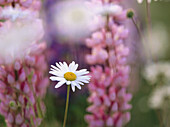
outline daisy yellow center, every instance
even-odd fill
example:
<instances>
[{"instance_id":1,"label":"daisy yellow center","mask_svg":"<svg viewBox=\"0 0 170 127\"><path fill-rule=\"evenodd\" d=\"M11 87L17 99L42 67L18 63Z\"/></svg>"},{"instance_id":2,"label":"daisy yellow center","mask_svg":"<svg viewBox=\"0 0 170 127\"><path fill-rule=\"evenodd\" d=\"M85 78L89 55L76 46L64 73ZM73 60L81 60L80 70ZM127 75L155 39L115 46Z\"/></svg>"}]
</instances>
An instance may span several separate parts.
<instances>
[{"instance_id":1,"label":"daisy yellow center","mask_svg":"<svg viewBox=\"0 0 170 127\"><path fill-rule=\"evenodd\" d=\"M72 81L76 80L77 76L72 72L68 72L64 74L64 78L68 81Z\"/></svg>"}]
</instances>

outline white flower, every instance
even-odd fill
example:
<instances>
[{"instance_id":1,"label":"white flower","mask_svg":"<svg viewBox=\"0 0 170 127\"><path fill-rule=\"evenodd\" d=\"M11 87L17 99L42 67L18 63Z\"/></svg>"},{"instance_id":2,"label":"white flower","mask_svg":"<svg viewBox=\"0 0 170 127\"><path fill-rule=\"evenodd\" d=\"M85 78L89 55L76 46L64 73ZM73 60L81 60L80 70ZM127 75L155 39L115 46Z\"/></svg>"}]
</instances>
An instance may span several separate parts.
<instances>
[{"instance_id":1,"label":"white flower","mask_svg":"<svg viewBox=\"0 0 170 127\"><path fill-rule=\"evenodd\" d=\"M32 18L33 16L37 16L37 14L34 10L34 12L28 9L27 10L23 10L23 9L19 7L15 7L15 8L11 6L6 6L8 7L4 7L1 12L0 15L1 18L10 19L11 21L15 21L17 19L31 18L30 17Z\"/></svg>"},{"instance_id":2,"label":"white flower","mask_svg":"<svg viewBox=\"0 0 170 127\"><path fill-rule=\"evenodd\" d=\"M156 63L151 63L146 66L144 70L143 76L152 84L156 83L158 81L159 77L159 76L163 76L163 77L166 82L169 81L170 81L170 63L168 62L158 62Z\"/></svg>"},{"instance_id":3,"label":"white flower","mask_svg":"<svg viewBox=\"0 0 170 127\"><path fill-rule=\"evenodd\" d=\"M116 4L103 4L102 1L97 0L93 0L91 1L86 1L86 6L87 4L88 9L94 13L94 18L92 18L90 23L89 28L92 32L104 27L105 27L106 21L107 23L106 15L115 16L116 16L122 13L123 11L122 7Z\"/></svg>"},{"instance_id":4,"label":"white flower","mask_svg":"<svg viewBox=\"0 0 170 127\"><path fill-rule=\"evenodd\" d=\"M74 93L75 89L76 86L79 89L81 89L81 86L79 85L84 85L84 83L89 83L90 77L89 75L85 75L89 73L86 69L84 69L76 71L78 67L78 64L75 64L74 60L73 62L68 65L67 66L66 62L60 63L62 62L56 63L56 66L51 65L51 69L49 70L52 70L48 73L55 75L50 77L50 79L53 81L58 81L58 82L55 87L55 88L59 88L60 87L64 84L66 83L67 85L71 85L71 87Z\"/></svg>"},{"instance_id":5,"label":"white flower","mask_svg":"<svg viewBox=\"0 0 170 127\"><path fill-rule=\"evenodd\" d=\"M137 1L140 5L143 1L144 0L137 0ZM151 3L152 0L147 0L148 3ZM156 1L157 0L155 0L155 1Z\"/></svg>"},{"instance_id":6,"label":"white flower","mask_svg":"<svg viewBox=\"0 0 170 127\"><path fill-rule=\"evenodd\" d=\"M89 25L91 22L95 14L93 10L93 9L88 8L88 6L86 6L85 1L79 0L73 0L69 1L66 1L58 2L56 6L55 5L54 14L54 22L58 32L60 34L59 36L61 39L66 38L73 40L77 40L81 39L89 34Z\"/></svg>"},{"instance_id":7,"label":"white flower","mask_svg":"<svg viewBox=\"0 0 170 127\"><path fill-rule=\"evenodd\" d=\"M55 25L59 35L58 38L59 38L66 41L68 40L74 42L79 42L87 36L92 32L92 30L96 29L102 25L106 22L106 17L104 16L108 14L111 15L116 15L120 14L123 10L122 10L121 6L114 4L108 4L104 5L99 2L90 2L86 0L73 0L69 1L65 1L59 2L54 6L54 11L53 9L54 14L53 17L53 21ZM96 22L97 19L97 24L95 24ZM99 18L99 22L98 24L98 20Z\"/></svg>"},{"instance_id":8,"label":"white flower","mask_svg":"<svg viewBox=\"0 0 170 127\"><path fill-rule=\"evenodd\" d=\"M168 101L170 101L170 85L163 85L165 86L158 87L154 90L150 98L149 99L149 105L151 108L160 109L162 107L163 107L164 104Z\"/></svg>"}]
</instances>

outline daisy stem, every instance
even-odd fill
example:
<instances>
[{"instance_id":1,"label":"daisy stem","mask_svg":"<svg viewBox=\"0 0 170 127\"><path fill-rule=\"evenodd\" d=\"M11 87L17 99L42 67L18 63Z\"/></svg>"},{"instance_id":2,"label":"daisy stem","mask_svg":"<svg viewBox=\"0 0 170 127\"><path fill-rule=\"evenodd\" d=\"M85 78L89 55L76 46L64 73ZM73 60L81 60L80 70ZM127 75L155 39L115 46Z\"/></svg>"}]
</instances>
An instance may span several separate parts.
<instances>
[{"instance_id":1,"label":"daisy stem","mask_svg":"<svg viewBox=\"0 0 170 127\"><path fill-rule=\"evenodd\" d=\"M65 113L64 118L63 127L65 127L67 118L68 107L69 103L69 97L70 89L70 85L68 85L67 88L67 95L66 102Z\"/></svg>"}]
</instances>

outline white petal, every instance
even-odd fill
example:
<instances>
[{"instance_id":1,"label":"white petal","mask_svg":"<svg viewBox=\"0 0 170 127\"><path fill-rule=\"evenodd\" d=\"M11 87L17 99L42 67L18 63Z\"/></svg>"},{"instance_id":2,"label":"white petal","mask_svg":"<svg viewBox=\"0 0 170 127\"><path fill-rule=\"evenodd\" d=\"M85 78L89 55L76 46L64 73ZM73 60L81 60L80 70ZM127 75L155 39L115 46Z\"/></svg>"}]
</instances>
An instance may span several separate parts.
<instances>
[{"instance_id":1,"label":"white petal","mask_svg":"<svg viewBox=\"0 0 170 127\"><path fill-rule=\"evenodd\" d=\"M48 73L55 75L56 76L63 77L64 74L62 72L58 71L51 71Z\"/></svg>"},{"instance_id":2,"label":"white petal","mask_svg":"<svg viewBox=\"0 0 170 127\"><path fill-rule=\"evenodd\" d=\"M49 73L57 76L58 72L56 71L49 71Z\"/></svg>"},{"instance_id":3,"label":"white petal","mask_svg":"<svg viewBox=\"0 0 170 127\"><path fill-rule=\"evenodd\" d=\"M88 70L86 69L82 69L77 71L75 72L84 72Z\"/></svg>"},{"instance_id":4,"label":"white petal","mask_svg":"<svg viewBox=\"0 0 170 127\"><path fill-rule=\"evenodd\" d=\"M75 66L75 62L73 60L73 62L69 64L69 68L70 70Z\"/></svg>"},{"instance_id":5,"label":"white petal","mask_svg":"<svg viewBox=\"0 0 170 127\"><path fill-rule=\"evenodd\" d=\"M66 62L63 62L64 66L68 69L69 68Z\"/></svg>"},{"instance_id":6,"label":"white petal","mask_svg":"<svg viewBox=\"0 0 170 127\"><path fill-rule=\"evenodd\" d=\"M77 82L73 81L72 80L72 85L76 86L78 89L81 89L81 87Z\"/></svg>"},{"instance_id":7,"label":"white petal","mask_svg":"<svg viewBox=\"0 0 170 127\"><path fill-rule=\"evenodd\" d=\"M77 80L82 80L80 79L86 80L90 80L90 76L86 75L87 76L81 76L77 77Z\"/></svg>"},{"instance_id":8,"label":"white petal","mask_svg":"<svg viewBox=\"0 0 170 127\"><path fill-rule=\"evenodd\" d=\"M89 81L82 79L78 79L80 80L76 80L84 83L89 83Z\"/></svg>"},{"instance_id":9,"label":"white petal","mask_svg":"<svg viewBox=\"0 0 170 127\"><path fill-rule=\"evenodd\" d=\"M59 82L58 82L55 87L56 88L58 88L62 86L66 81L64 80Z\"/></svg>"},{"instance_id":10,"label":"white petal","mask_svg":"<svg viewBox=\"0 0 170 127\"><path fill-rule=\"evenodd\" d=\"M52 68L58 71L59 71L59 68L58 68L53 65L51 65Z\"/></svg>"},{"instance_id":11,"label":"white petal","mask_svg":"<svg viewBox=\"0 0 170 127\"><path fill-rule=\"evenodd\" d=\"M77 83L76 87L81 90L81 86L78 84Z\"/></svg>"},{"instance_id":12,"label":"white petal","mask_svg":"<svg viewBox=\"0 0 170 127\"><path fill-rule=\"evenodd\" d=\"M52 71L57 71L55 69L51 68L49 69Z\"/></svg>"},{"instance_id":13,"label":"white petal","mask_svg":"<svg viewBox=\"0 0 170 127\"><path fill-rule=\"evenodd\" d=\"M61 62L59 62L59 64L62 68L63 67L63 63Z\"/></svg>"},{"instance_id":14,"label":"white petal","mask_svg":"<svg viewBox=\"0 0 170 127\"><path fill-rule=\"evenodd\" d=\"M57 67L61 68L60 69L59 71L63 73L63 74L67 72L68 72L69 68L68 70L68 66L64 61L63 63L59 62L59 63L60 64L56 63Z\"/></svg>"},{"instance_id":15,"label":"white petal","mask_svg":"<svg viewBox=\"0 0 170 127\"><path fill-rule=\"evenodd\" d=\"M75 61L72 61L73 67L75 65Z\"/></svg>"},{"instance_id":16,"label":"white petal","mask_svg":"<svg viewBox=\"0 0 170 127\"><path fill-rule=\"evenodd\" d=\"M65 72L68 72L69 70L69 68L67 64L65 63L67 62L63 62L63 66L62 67Z\"/></svg>"},{"instance_id":17,"label":"white petal","mask_svg":"<svg viewBox=\"0 0 170 127\"><path fill-rule=\"evenodd\" d=\"M59 69L63 69L62 68L56 61L56 65Z\"/></svg>"},{"instance_id":18,"label":"white petal","mask_svg":"<svg viewBox=\"0 0 170 127\"><path fill-rule=\"evenodd\" d=\"M85 80L81 82L88 83L90 82Z\"/></svg>"},{"instance_id":19,"label":"white petal","mask_svg":"<svg viewBox=\"0 0 170 127\"><path fill-rule=\"evenodd\" d=\"M75 82L78 84L83 85L85 84L81 82L76 80Z\"/></svg>"},{"instance_id":20,"label":"white petal","mask_svg":"<svg viewBox=\"0 0 170 127\"><path fill-rule=\"evenodd\" d=\"M90 75L82 75L84 76L80 76L77 78L82 78L83 79L87 78L87 79L91 77Z\"/></svg>"},{"instance_id":21,"label":"white petal","mask_svg":"<svg viewBox=\"0 0 170 127\"><path fill-rule=\"evenodd\" d=\"M81 86L79 84L75 85L77 86L77 88L81 90Z\"/></svg>"},{"instance_id":22,"label":"white petal","mask_svg":"<svg viewBox=\"0 0 170 127\"><path fill-rule=\"evenodd\" d=\"M82 74L85 73L85 74L90 72L86 70L88 69L82 69L75 72L78 74Z\"/></svg>"},{"instance_id":23,"label":"white petal","mask_svg":"<svg viewBox=\"0 0 170 127\"><path fill-rule=\"evenodd\" d=\"M89 71L83 71L79 70L81 71L77 71L74 73L78 76L84 75L89 73Z\"/></svg>"},{"instance_id":24,"label":"white petal","mask_svg":"<svg viewBox=\"0 0 170 127\"><path fill-rule=\"evenodd\" d=\"M53 81L57 81L66 80L62 77L51 76L50 79Z\"/></svg>"},{"instance_id":25,"label":"white petal","mask_svg":"<svg viewBox=\"0 0 170 127\"><path fill-rule=\"evenodd\" d=\"M75 86L78 84L74 81L72 81L71 84Z\"/></svg>"},{"instance_id":26,"label":"white petal","mask_svg":"<svg viewBox=\"0 0 170 127\"><path fill-rule=\"evenodd\" d=\"M75 72L77 70L78 66L78 64L76 64L71 68L70 69L71 72Z\"/></svg>"},{"instance_id":27,"label":"white petal","mask_svg":"<svg viewBox=\"0 0 170 127\"><path fill-rule=\"evenodd\" d=\"M66 84L69 85L71 84L71 81L67 81Z\"/></svg>"},{"instance_id":28,"label":"white petal","mask_svg":"<svg viewBox=\"0 0 170 127\"><path fill-rule=\"evenodd\" d=\"M71 85L72 91L75 92L75 87L72 83Z\"/></svg>"}]
</instances>

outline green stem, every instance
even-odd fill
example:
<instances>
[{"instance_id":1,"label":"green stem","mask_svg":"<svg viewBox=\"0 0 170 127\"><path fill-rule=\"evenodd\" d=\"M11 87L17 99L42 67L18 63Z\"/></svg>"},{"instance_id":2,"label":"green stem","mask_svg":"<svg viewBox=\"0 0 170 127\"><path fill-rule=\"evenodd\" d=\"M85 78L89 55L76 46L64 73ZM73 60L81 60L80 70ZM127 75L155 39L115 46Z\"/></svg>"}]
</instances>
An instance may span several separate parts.
<instances>
[{"instance_id":1,"label":"green stem","mask_svg":"<svg viewBox=\"0 0 170 127\"><path fill-rule=\"evenodd\" d=\"M35 115L36 115L34 107L29 97L23 92L19 90L14 87L10 86L12 88L17 92L24 95L29 102L32 108ZM32 125L32 127L35 127L34 124L30 123L28 123Z\"/></svg>"},{"instance_id":2,"label":"green stem","mask_svg":"<svg viewBox=\"0 0 170 127\"><path fill-rule=\"evenodd\" d=\"M64 118L63 127L67 126L66 125L67 115L69 102L69 97L70 89L70 85L68 85L67 88L67 95L66 102L65 113Z\"/></svg>"},{"instance_id":3,"label":"green stem","mask_svg":"<svg viewBox=\"0 0 170 127\"><path fill-rule=\"evenodd\" d=\"M33 93L33 95L37 103L36 105L38 116L39 118L43 118L43 114L40 106L40 102L38 98L35 93L34 89L30 81L29 84Z\"/></svg>"},{"instance_id":4,"label":"green stem","mask_svg":"<svg viewBox=\"0 0 170 127\"><path fill-rule=\"evenodd\" d=\"M162 119L161 113L157 110L155 110L157 116L160 124L160 127L164 127L164 125Z\"/></svg>"},{"instance_id":5,"label":"green stem","mask_svg":"<svg viewBox=\"0 0 170 127\"><path fill-rule=\"evenodd\" d=\"M33 72L31 72L29 76L28 74L28 82L31 89L33 93L33 95L37 103L36 105L38 116L39 118L43 118L44 117L43 114L40 104L40 99L37 97L33 87L32 81L31 81L33 74ZM25 67L25 71L28 71L26 69Z\"/></svg>"},{"instance_id":6,"label":"green stem","mask_svg":"<svg viewBox=\"0 0 170 127\"><path fill-rule=\"evenodd\" d=\"M141 31L139 24L138 25L134 18L133 16L131 19L135 27L136 28L142 43L142 44L144 47L145 52L147 56L148 61L151 62L152 62L151 56L152 54L150 50L146 51L145 47L146 48L147 47L146 42L149 40L146 40L146 39ZM149 30L148 31L149 33ZM149 37L150 37L150 36L149 35Z\"/></svg>"},{"instance_id":7,"label":"green stem","mask_svg":"<svg viewBox=\"0 0 170 127\"><path fill-rule=\"evenodd\" d=\"M136 22L134 18L132 16L132 19L131 17L132 21L136 28L139 35L142 40L144 39L144 38L141 31L139 26Z\"/></svg>"},{"instance_id":8,"label":"green stem","mask_svg":"<svg viewBox=\"0 0 170 127\"><path fill-rule=\"evenodd\" d=\"M147 18L146 16L147 21L148 31L148 36L150 40L151 37L151 18L150 7L150 3L149 5L148 0L146 0L146 8Z\"/></svg>"},{"instance_id":9,"label":"green stem","mask_svg":"<svg viewBox=\"0 0 170 127\"><path fill-rule=\"evenodd\" d=\"M44 116L43 112L40 105L40 98L37 98L37 107L38 113L40 118L43 118Z\"/></svg>"}]
</instances>

